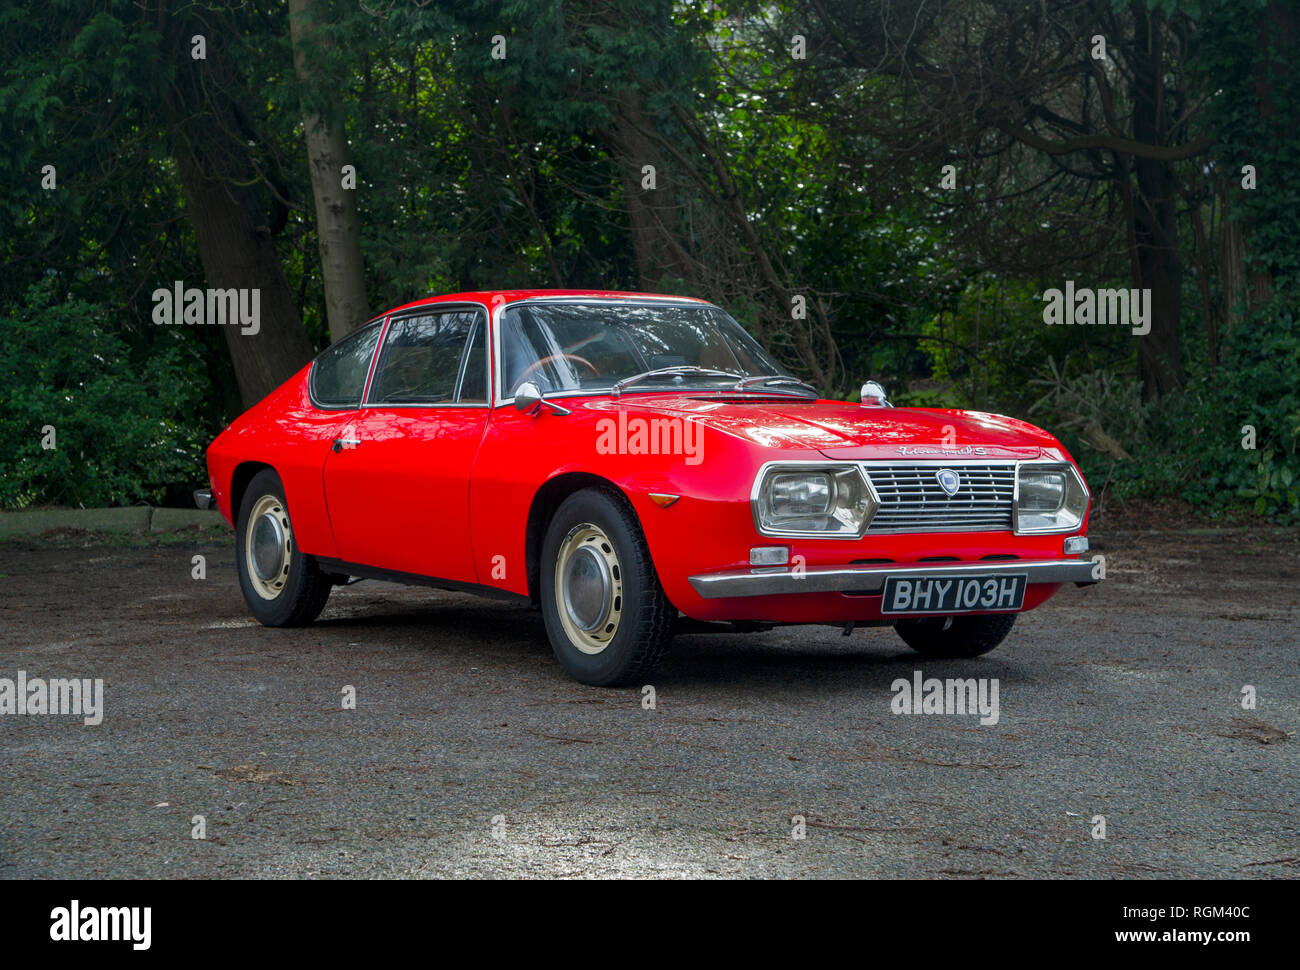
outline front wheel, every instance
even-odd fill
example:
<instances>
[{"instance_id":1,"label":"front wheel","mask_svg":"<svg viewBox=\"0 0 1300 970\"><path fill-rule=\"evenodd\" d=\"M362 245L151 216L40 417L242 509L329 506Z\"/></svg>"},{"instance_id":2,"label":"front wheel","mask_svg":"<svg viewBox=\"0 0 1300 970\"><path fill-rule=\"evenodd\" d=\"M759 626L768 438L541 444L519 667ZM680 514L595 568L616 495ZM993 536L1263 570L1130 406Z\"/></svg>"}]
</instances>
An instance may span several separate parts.
<instances>
[{"instance_id":1,"label":"front wheel","mask_svg":"<svg viewBox=\"0 0 1300 970\"><path fill-rule=\"evenodd\" d=\"M669 646L676 612L664 594L635 514L619 496L601 489L585 489L570 496L560 505L548 526L542 549L540 577L541 605L548 637L558 660L577 681L598 686L617 686L635 683L652 673Z\"/></svg>"},{"instance_id":2,"label":"front wheel","mask_svg":"<svg viewBox=\"0 0 1300 970\"><path fill-rule=\"evenodd\" d=\"M283 486L278 476L272 469L264 469L255 475L246 490L240 505L236 530L237 569L241 590L251 613L264 625L278 627L306 625L314 620L322 610L333 585L331 578L320 570L314 558L303 553L296 544Z\"/></svg>"},{"instance_id":3,"label":"front wheel","mask_svg":"<svg viewBox=\"0 0 1300 970\"><path fill-rule=\"evenodd\" d=\"M901 638L913 649L924 656L935 658L972 658L988 653L997 647L1009 633L1015 621L1015 614L992 614L971 616L942 616L900 620L895 625L895 629Z\"/></svg>"}]
</instances>

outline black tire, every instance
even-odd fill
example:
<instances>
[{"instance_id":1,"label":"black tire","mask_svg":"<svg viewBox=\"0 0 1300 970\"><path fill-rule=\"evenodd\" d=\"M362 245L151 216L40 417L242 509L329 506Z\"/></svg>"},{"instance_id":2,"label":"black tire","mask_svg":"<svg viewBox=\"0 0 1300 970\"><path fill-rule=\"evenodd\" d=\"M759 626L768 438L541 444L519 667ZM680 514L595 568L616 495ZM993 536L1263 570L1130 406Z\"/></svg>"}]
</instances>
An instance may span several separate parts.
<instances>
[{"instance_id":1,"label":"black tire","mask_svg":"<svg viewBox=\"0 0 1300 970\"><path fill-rule=\"evenodd\" d=\"M971 658L983 655L995 649L1012 630L1016 614L991 614L970 616L942 616L900 620L895 623L895 629L901 638L914 650L928 658Z\"/></svg>"},{"instance_id":2,"label":"black tire","mask_svg":"<svg viewBox=\"0 0 1300 970\"><path fill-rule=\"evenodd\" d=\"M265 626L288 627L308 625L320 614L333 586L332 578L320 570L314 558L301 552L294 538L283 486L277 474L272 469L264 469L256 474L247 487L238 511L236 537L236 563L241 591L251 613ZM256 526L254 512L259 509L257 520L266 515L276 518L282 531L284 552L265 578L258 575L249 539L250 530Z\"/></svg>"},{"instance_id":3,"label":"black tire","mask_svg":"<svg viewBox=\"0 0 1300 970\"><path fill-rule=\"evenodd\" d=\"M670 644L676 612L663 591L636 516L621 494L593 487L572 494L558 507L547 528L541 552L540 575L541 606L548 637L558 660L570 675L582 683L599 686L620 686L643 683L664 656ZM599 562L605 562L607 588L597 578L589 588L602 591L584 602L600 604L609 612L601 614L601 605L588 609L585 617L566 609L557 590L575 588L561 579L557 585L557 570L578 559L598 564L587 568L599 571ZM588 632L580 628L581 620L600 618L597 626Z\"/></svg>"}]
</instances>

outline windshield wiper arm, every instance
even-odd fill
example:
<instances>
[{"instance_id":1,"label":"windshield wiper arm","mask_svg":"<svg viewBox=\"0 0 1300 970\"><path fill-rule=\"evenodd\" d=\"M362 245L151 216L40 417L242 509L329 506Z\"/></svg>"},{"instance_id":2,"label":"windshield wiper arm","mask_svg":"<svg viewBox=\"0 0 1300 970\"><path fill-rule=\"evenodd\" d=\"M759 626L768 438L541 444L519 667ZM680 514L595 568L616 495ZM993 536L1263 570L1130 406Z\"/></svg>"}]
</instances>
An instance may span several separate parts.
<instances>
[{"instance_id":1,"label":"windshield wiper arm","mask_svg":"<svg viewBox=\"0 0 1300 970\"><path fill-rule=\"evenodd\" d=\"M759 375L742 379L736 383L732 389L735 392L740 392L751 387L778 384L796 385L801 388L811 392L815 397L821 397L817 388L810 384L797 378L786 375Z\"/></svg>"},{"instance_id":2,"label":"windshield wiper arm","mask_svg":"<svg viewBox=\"0 0 1300 970\"><path fill-rule=\"evenodd\" d=\"M703 375L722 378L730 380L736 377L736 373L707 368L703 368L690 365L676 365L649 370L620 380L612 385L611 392L616 399L623 388L652 377L664 376Z\"/></svg>"}]
</instances>

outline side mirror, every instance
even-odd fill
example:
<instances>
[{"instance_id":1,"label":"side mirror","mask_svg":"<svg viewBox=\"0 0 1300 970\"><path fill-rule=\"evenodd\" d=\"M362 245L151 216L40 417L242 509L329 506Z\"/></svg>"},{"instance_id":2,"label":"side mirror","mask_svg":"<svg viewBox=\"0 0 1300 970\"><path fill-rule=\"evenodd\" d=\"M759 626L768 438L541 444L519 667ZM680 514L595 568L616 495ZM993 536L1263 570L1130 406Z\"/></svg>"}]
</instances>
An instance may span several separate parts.
<instances>
[{"instance_id":1,"label":"side mirror","mask_svg":"<svg viewBox=\"0 0 1300 970\"><path fill-rule=\"evenodd\" d=\"M893 407L888 401L885 389L881 383L870 379L861 386L861 404L866 405Z\"/></svg>"},{"instance_id":2,"label":"side mirror","mask_svg":"<svg viewBox=\"0 0 1300 970\"><path fill-rule=\"evenodd\" d=\"M517 410L527 413L535 413L539 410L544 399L540 390L534 382L524 382L515 390L514 403Z\"/></svg>"},{"instance_id":3,"label":"side mirror","mask_svg":"<svg viewBox=\"0 0 1300 970\"><path fill-rule=\"evenodd\" d=\"M550 408L555 414L562 415L571 414L570 410L546 400L537 384L529 381L519 385L514 394L514 403L517 410L528 414L535 415L539 413L543 405Z\"/></svg>"}]
</instances>

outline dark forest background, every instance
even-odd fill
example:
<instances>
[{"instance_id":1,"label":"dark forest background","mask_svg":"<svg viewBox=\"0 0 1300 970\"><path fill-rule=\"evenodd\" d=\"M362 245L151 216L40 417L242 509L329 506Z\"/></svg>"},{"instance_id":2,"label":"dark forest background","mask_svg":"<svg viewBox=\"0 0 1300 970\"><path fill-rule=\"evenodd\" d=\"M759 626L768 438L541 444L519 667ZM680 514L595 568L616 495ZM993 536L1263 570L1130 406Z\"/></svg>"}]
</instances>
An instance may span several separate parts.
<instances>
[{"instance_id":1,"label":"dark forest background","mask_svg":"<svg viewBox=\"0 0 1300 970\"><path fill-rule=\"evenodd\" d=\"M967 407L1022 416L1059 434L1083 465L1094 490L1116 500L1173 499L1205 511L1292 520L1300 509L1300 332L1296 318L1300 253L1300 3L1295 0L796 0L774 3L643 0L302 0L233 3L144 0L0 1L0 507L180 501L205 478L201 452L222 425L372 313L426 294L514 286L596 287L685 293L715 300L825 395L854 399L864 378L883 380L897 405ZM249 338L230 327L154 326L152 292L184 285L261 289L261 332ZM1152 328L1045 326L1041 294L1070 280L1078 287L1151 289ZM58 447L41 447L51 425Z\"/></svg>"}]
</instances>

